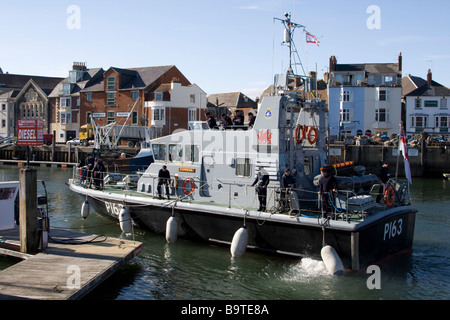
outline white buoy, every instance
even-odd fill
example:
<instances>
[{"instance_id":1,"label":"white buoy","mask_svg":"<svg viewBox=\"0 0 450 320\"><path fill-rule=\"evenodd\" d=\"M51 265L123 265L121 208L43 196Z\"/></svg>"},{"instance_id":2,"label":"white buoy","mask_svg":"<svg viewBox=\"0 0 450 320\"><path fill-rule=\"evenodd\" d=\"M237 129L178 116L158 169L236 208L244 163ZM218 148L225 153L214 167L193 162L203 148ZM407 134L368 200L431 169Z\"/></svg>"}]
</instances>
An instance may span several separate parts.
<instances>
[{"instance_id":1,"label":"white buoy","mask_svg":"<svg viewBox=\"0 0 450 320\"><path fill-rule=\"evenodd\" d=\"M128 210L124 207L123 207L120 212L119 215L119 222L121 230L125 233L131 233L132 229L132 225L131 216Z\"/></svg>"},{"instance_id":2,"label":"white buoy","mask_svg":"<svg viewBox=\"0 0 450 320\"><path fill-rule=\"evenodd\" d=\"M232 257L238 257L244 254L246 250L248 242L248 232L245 226L242 227L236 231L233 237L231 245L230 250Z\"/></svg>"},{"instance_id":3,"label":"white buoy","mask_svg":"<svg viewBox=\"0 0 450 320\"><path fill-rule=\"evenodd\" d=\"M83 204L81 210L81 217L82 215L83 219L86 219L87 218L89 214L90 208L89 202L86 200Z\"/></svg>"},{"instance_id":4,"label":"white buoy","mask_svg":"<svg viewBox=\"0 0 450 320\"><path fill-rule=\"evenodd\" d=\"M171 216L167 221L166 226L166 240L168 243L172 243L176 241L177 240L177 236L178 230L177 232L178 226L178 224L176 219L175 216Z\"/></svg>"},{"instance_id":5,"label":"white buoy","mask_svg":"<svg viewBox=\"0 0 450 320\"><path fill-rule=\"evenodd\" d=\"M325 245L321 250L321 256L326 268L331 275L342 275L344 271L344 270L342 262L334 248L328 245Z\"/></svg>"}]
</instances>

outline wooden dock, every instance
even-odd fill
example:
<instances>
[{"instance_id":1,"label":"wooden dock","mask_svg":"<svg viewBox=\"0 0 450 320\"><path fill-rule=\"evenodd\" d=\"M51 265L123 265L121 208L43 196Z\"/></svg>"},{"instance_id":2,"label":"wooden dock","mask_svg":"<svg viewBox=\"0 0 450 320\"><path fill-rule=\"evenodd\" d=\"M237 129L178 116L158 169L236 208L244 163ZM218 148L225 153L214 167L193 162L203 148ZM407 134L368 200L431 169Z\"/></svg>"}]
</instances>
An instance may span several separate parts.
<instances>
[{"instance_id":1,"label":"wooden dock","mask_svg":"<svg viewBox=\"0 0 450 320\"><path fill-rule=\"evenodd\" d=\"M76 300L82 298L120 268L140 253L143 247L143 243L133 241L100 236L90 235L55 229L51 229L48 247L44 251L34 255L19 253L20 244L19 229L0 231L0 255L14 256L25 260L17 263L0 272L0 300L32 299L37 300Z\"/></svg>"}]
</instances>

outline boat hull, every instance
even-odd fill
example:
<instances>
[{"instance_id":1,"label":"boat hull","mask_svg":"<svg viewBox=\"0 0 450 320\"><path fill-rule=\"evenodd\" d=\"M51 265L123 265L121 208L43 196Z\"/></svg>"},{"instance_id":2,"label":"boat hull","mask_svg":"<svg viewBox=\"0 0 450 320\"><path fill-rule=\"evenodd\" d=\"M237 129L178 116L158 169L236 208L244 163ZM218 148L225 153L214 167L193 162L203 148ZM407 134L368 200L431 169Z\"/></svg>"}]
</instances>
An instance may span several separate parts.
<instances>
[{"instance_id":1,"label":"boat hull","mask_svg":"<svg viewBox=\"0 0 450 320\"><path fill-rule=\"evenodd\" d=\"M416 210L408 206L390 209L376 217L370 217L358 224L354 224L343 221L331 221L322 226L321 219L289 216L285 215L272 215L253 212L223 209L219 211L208 210L196 204L178 203L173 206L174 202L151 199L146 199L147 204L139 203L135 200L112 198L108 192L92 191L87 193L78 193L83 200L87 198L91 206L96 212L118 219L118 215L124 204L129 211L134 222L139 226L160 234L165 234L167 221L173 214L176 218L178 225L177 237L230 245L235 232L245 224L249 236L247 248L272 254L279 254L297 257L307 256L320 258L320 252L324 243L333 247L337 252L346 268L356 270L377 262L391 255L412 249Z\"/></svg>"}]
</instances>

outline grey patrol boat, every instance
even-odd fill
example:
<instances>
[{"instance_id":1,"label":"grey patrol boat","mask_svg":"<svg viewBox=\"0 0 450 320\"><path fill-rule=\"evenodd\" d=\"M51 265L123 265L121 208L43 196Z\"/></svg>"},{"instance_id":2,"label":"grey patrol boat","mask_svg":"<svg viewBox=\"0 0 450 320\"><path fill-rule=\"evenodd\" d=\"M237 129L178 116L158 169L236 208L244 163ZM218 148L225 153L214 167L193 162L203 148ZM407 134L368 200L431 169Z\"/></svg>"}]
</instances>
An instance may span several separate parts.
<instances>
[{"instance_id":1,"label":"grey patrol boat","mask_svg":"<svg viewBox=\"0 0 450 320\"><path fill-rule=\"evenodd\" d=\"M127 183L106 175L104 188L100 190L85 187L79 180L79 171L69 182L69 188L84 199L82 214L86 217L91 207L97 212L118 219L123 231L130 232L133 224L165 235L168 242L173 242L179 237L216 243L230 246L231 254L236 257L248 250L299 257L321 257L326 263L331 259L331 274L341 273L343 268L357 270L392 255L412 249L416 209L410 205L407 182L392 178L382 190L384 198L379 204L375 200L381 184L375 175L365 174L365 168L350 162L332 164L329 159L327 144L328 127L324 101L317 99L306 99L308 91L314 91L315 77L295 75L292 68L292 58L295 53L292 36L295 29L305 27L291 22L289 13L279 20L285 27L285 42L289 47L290 62L287 73L275 76L272 96L263 97L253 128L239 127L210 129L205 122L189 123L189 129L176 132L171 135L151 140L154 162L133 181L132 175L124 178ZM318 193L318 184L321 167L331 167L338 182L338 190L331 198L331 212L326 216L322 215ZM256 187L251 187L260 168L269 178L265 211L260 211ZM162 198L158 196L158 174L165 165L171 174L169 193ZM282 174L289 167L296 183L287 191L282 188ZM332 248L330 259L322 250L326 247Z\"/></svg>"}]
</instances>

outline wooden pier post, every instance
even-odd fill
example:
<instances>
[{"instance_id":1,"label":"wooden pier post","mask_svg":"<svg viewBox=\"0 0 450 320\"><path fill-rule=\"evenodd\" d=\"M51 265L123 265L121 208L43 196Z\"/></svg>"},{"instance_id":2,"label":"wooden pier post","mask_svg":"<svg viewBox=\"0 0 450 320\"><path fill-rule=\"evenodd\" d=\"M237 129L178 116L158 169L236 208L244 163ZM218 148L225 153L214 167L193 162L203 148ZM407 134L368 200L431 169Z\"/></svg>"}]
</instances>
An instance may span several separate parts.
<instances>
[{"instance_id":1,"label":"wooden pier post","mask_svg":"<svg viewBox=\"0 0 450 320\"><path fill-rule=\"evenodd\" d=\"M19 177L20 187L19 193L20 203L19 212L20 234L20 251L23 253L29 253L29 254L38 252L39 242L39 236L37 226L37 171L29 167L20 169Z\"/></svg>"}]
</instances>

